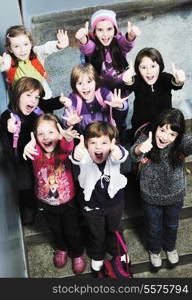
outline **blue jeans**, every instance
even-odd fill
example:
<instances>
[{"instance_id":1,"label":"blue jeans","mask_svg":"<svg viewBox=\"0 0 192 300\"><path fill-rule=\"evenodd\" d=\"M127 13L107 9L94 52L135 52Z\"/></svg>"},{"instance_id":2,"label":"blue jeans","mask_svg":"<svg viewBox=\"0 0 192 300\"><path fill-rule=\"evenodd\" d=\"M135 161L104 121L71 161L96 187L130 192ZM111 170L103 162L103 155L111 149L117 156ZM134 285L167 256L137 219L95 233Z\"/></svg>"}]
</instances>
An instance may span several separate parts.
<instances>
[{"instance_id":1,"label":"blue jeans","mask_svg":"<svg viewBox=\"0 0 192 300\"><path fill-rule=\"evenodd\" d=\"M183 200L169 206L164 206L152 205L144 201L144 214L146 229L147 236L148 250L156 254L160 252L162 247L164 251L171 251L175 249L179 220L180 212L183 205Z\"/></svg>"}]
</instances>

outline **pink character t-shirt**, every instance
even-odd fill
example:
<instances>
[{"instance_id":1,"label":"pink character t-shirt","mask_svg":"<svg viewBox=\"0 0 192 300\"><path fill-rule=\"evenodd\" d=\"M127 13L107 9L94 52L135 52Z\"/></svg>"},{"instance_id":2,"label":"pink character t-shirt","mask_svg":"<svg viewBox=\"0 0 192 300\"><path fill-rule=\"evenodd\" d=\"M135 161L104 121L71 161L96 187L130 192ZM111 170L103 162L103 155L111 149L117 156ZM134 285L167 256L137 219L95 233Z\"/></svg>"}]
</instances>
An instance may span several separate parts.
<instances>
[{"instance_id":1,"label":"pink character t-shirt","mask_svg":"<svg viewBox=\"0 0 192 300\"><path fill-rule=\"evenodd\" d=\"M71 163L68 157L74 146L74 142L68 142L63 139L60 142L60 153L56 159L56 156L48 158L43 155L43 150L36 144L36 148L39 154L34 156L34 160L32 161L36 180L35 190L37 198L41 201L49 205L57 206L61 204L66 203L73 199L75 194L75 190L74 183L72 175L71 167ZM58 158L60 162L58 166L55 169L55 160Z\"/></svg>"}]
</instances>

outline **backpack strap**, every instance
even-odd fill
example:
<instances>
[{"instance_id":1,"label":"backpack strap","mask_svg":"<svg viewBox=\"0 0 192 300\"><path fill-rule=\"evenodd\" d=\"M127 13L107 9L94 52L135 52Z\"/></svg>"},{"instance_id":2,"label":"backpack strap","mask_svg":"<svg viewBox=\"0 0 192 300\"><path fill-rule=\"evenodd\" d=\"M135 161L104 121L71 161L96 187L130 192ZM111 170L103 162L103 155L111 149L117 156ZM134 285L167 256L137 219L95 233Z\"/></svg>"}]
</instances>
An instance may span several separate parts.
<instances>
[{"instance_id":1,"label":"backpack strap","mask_svg":"<svg viewBox=\"0 0 192 300\"><path fill-rule=\"evenodd\" d=\"M120 250L118 246L120 244L125 254L126 258L126 267L128 271L129 258L128 249L128 248L124 241L123 240L119 232L120 231L115 231L115 234L117 238L117 245L119 253L120 255Z\"/></svg>"},{"instance_id":2,"label":"backpack strap","mask_svg":"<svg viewBox=\"0 0 192 300\"><path fill-rule=\"evenodd\" d=\"M13 81L15 76L16 69L13 59L11 59L11 66L7 73L7 81L10 85Z\"/></svg>"},{"instance_id":3,"label":"backpack strap","mask_svg":"<svg viewBox=\"0 0 192 300\"><path fill-rule=\"evenodd\" d=\"M16 129L16 130L13 134L13 148L16 150L17 149L19 136L21 129L21 120L18 114L14 113L12 110L8 109L10 112L11 113L12 113L17 122ZM38 107L37 106L33 112L37 115L42 115L43 113L43 111Z\"/></svg>"},{"instance_id":4,"label":"backpack strap","mask_svg":"<svg viewBox=\"0 0 192 300\"><path fill-rule=\"evenodd\" d=\"M146 127L150 125L150 122L147 122L143 124L135 131L134 136L134 141L135 141L141 136L143 132L146 128Z\"/></svg>"},{"instance_id":5,"label":"backpack strap","mask_svg":"<svg viewBox=\"0 0 192 300\"><path fill-rule=\"evenodd\" d=\"M76 110L78 115L80 116L83 102L81 101L83 101L81 97L77 94L76 95L77 103Z\"/></svg>"},{"instance_id":6,"label":"backpack strap","mask_svg":"<svg viewBox=\"0 0 192 300\"><path fill-rule=\"evenodd\" d=\"M30 60L31 63L34 67L46 80L51 80L48 77L48 75L43 66L39 60L38 58L32 58L34 59ZM12 83L14 80L15 75L17 68L15 65L13 58L12 60L11 58L11 66L7 73L7 80L9 84L13 84Z\"/></svg>"},{"instance_id":7,"label":"backpack strap","mask_svg":"<svg viewBox=\"0 0 192 300\"><path fill-rule=\"evenodd\" d=\"M31 62L31 63L35 68L46 80L50 81L52 80L48 77L48 73L46 72L44 67L41 63L37 57L36 57L32 59Z\"/></svg>"},{"instance_id":8,"label":"backpack strap","mask_svg":"<svg viewBox=\"0 0 192 300\"><path fill-rule=\"evenodd\" d=\"M100 88L96 90L95 93L96 98L98 102L102 107L106 107L106 105L101 94L101 90ZM109 122L115 126L116 126L115 120L113 119L112 114L112 108L113 107L109 106ZM111 91L110 94L112 94Z\"/></svg>"},{"instance_id":9,"label":"backpack strap","mask_svg":"<svg viewBox=\"0 0 192 300\"><path fill-rule=\"evenodd\" d=\"M128 253L128 248L122 238L119 232L117 231L115 231L116 236L120 244L124 251L124 253Z\"/></svg>"},{"instance_id":10,"label":"backpack strap","mask_svg":"<svg viewBox=\"0 0 192 300\"><path fill-rule=\"evenodd\" d=\"M106 107L106 105L101 94L101 90L100 88L95 91L95 96L98 102L102 107ZM77 103L76 110L78 115L82 114L81 113L82 105L83 101L81 97L77 94L76 95ZM112 108L110 105L109 110L109 122L113 124L115 127L116 125L114 118L113 120L112 113Z\"/></svg>"},{"instance_id":11,"label":"backpack strap","mask_svg":"<svg viewBox=\"0 0 192 300\"><path fill-rule=\"evenodd\" d=\"M16 126L16 130L13 134L13 146L12 144L16 157L17 155L17 148L19 136L21 128L21 120L19 116L15 113L13 112L9 109L8 109L13 115L17 122Z\"/></svg>"}]
</instances>

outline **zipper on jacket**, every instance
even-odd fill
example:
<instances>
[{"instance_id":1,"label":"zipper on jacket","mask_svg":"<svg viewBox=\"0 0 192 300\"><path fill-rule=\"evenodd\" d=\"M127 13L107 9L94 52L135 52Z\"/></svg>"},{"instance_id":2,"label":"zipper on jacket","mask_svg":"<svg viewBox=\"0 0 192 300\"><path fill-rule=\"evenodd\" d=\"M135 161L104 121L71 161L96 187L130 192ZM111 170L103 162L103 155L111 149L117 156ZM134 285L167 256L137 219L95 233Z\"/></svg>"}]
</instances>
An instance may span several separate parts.
<instances>
[{"instance_id":1,"label":"zipper on jacket","mask_svg":"<svg viewBox=\"0 0 192 300\"><path fill-rule=\"evenodd\" d=\"M153 85L152 84L151 87L153 93L154 91Z\"/></svg>"}]
</instances>

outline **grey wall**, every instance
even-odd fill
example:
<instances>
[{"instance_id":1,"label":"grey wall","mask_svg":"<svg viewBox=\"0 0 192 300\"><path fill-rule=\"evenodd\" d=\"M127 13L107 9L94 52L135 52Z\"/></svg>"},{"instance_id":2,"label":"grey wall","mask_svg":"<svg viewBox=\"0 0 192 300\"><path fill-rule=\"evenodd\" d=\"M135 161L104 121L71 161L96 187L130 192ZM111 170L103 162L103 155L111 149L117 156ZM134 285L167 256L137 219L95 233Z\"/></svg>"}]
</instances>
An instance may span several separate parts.
<instances>
[{"instance_id":1,"label":"grey wall","mask_svg":"<svg viewBox=\"0 0 192 300\"><path fill-rule=\"evenodd\" d=\"M1 22L0 33L0 54L1 56L4 51L4 43L5 35L7 28L13 25L20 24L22 24L22 20L21 18L20 11L18 3L18 0L5 0L7 1L3 1L3 5L1 2L0 17ZM0 114L6 108L7 104L6 88L4 80L4 78L1 73L0 76Z\"/></svg>"},{"instance_id":2,"label":"grey wall","mask_svg":"<svg viewBox=\"0 0 192 300\"><path fill-rule=\"evenodd\" d=\"M4 38L7 28L13 25L20 24L22 23L18 1L19 0L7 0L1 2L0 17L1 22L0 33L0 52L1 54L3 49L4 43Z\"/></svg>"},{"instance_id":3,"label":"grey wall","mask_svg":"<svg viewBox=\"0 0 192 300\"><path fill-rule=\"evenodd\" d=\"M25 258L21 227L18 210L15 197L16 193L13 189L13 182L11 179L11 175L13 172L11 162L8 166L8 162L5 159L4 153L1 142L1 134L0 136L0 278L12 278L27 277L26 262ZM0 18L1 22L0 33L0 54L2 54L4 47L4 38L7 28L13 25L22 23L20 13L18 2L17 0L7 0L5 1L1 1ZM3 74L0 72L0 114L6 109L7 103L7 92Z\"/></svg>"},{"instance_id":4,"label":"grey wall","mask_svg":"<svg viewBox=\"0 0 192 300\"><path fill-rule=\"evenodd\" d=\"M32 16L37 16L50 13L63 11L70 10L80 9L88 7L94 7L100 5L108 5L113 4L119 2L127 2L131 1L132 3L132 0L123 0L119 1L115 0L66 0L54 0L56 1L50 0L22 0L22 9L24 17L24 22L26 27L30 28L31 25L30 21ZM141 0L134 0L134 2L139 1Z\"/></svg>"}]
</instances>

